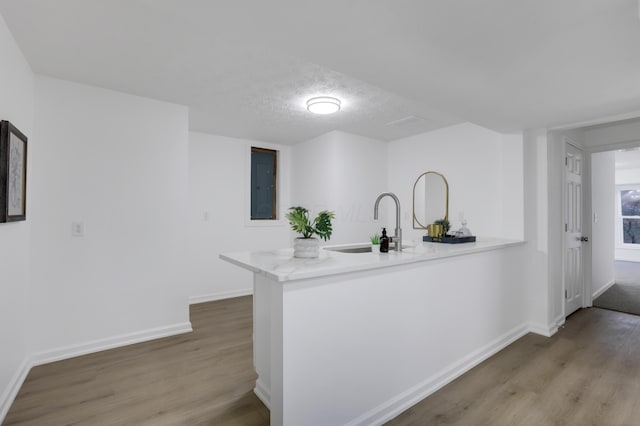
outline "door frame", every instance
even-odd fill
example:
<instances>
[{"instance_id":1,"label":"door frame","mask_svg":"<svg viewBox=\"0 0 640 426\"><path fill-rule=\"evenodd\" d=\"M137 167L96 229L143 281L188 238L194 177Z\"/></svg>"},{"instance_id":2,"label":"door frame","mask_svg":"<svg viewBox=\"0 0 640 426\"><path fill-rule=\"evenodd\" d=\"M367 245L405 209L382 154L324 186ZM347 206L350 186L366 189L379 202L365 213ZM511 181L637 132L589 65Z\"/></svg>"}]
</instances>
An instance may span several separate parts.
<instances>
[{"instance_id":1,"label":"door frame","mask_svg":"<svg viewBox=\"0 0 640 426\"><path fill-rule=\"evenodd\" d=\"M588 153L589 170L589 174L591 174L591 156L597 153L614 151L627 149L640 148L640 139L633 139L627 141L604 145L599 145L587 148L583 148L585 153ZM584 202L588 202L587 207L590 220L588 224L589 228L589 235L591 235L591 231L593 214L592 193L591 177L589 177L588 186L589 184L588 201L586 197ZM589 281L589 290L587 307L593 306L593 300L592 295L593 291L591 279L592 279L591 250L591 245L589 248L589 260L590 262L588 271Z\"/></svg>"},{"instance_id":2,"label":"door frame","mask_svg":"<svg viewBox=\"0 0 640 426\"><path fill-rule=\"evenodd\" d=\"M607 125L624 121L640 120L640 112L635 112L630 114L626 114L566 125L547 128L547 138L551 144L547 146L549 150L549 177L548 186L559 183L562 187L561 196L553 195L555 199L561 198L561 211L564 212L566 180L564 174L564 159L566 155L565 138L571 140L564 132L580 129L593 126ZM627 139L618 138L619 142L595 141L588 145L582 146L574 141L575 145L583 150L585 160L584 191L583 197L584 225L584 231L586 236L592 237L592 220L593 216L591 172L592 164L591 154L631 148L640 148L640 140L636 132ZM558 277L551 270L549 276L552 280L549 288L554 289L553 281L561 283L561 294L554 294L549 300L552 304L557 303L561 309L555 310L551 306L551 310L560 313L553 321L557 326L565 322L565 302L564 291L566 287L564 281L564 271L565 263L564 256L562 256L562 277ZM589 307L593 305L592 260L592 244L585 246L584 277L583 307ZM552 219L549 223L549 233L564 231L564 217L557 218L557 208L553 207L549 212ZM563 237L561 247L563 254L565 250L565 242ZM555 204L549 197L550 207ZM560 146L553 148L556 144Z\"/></svg>"}]
</instances>

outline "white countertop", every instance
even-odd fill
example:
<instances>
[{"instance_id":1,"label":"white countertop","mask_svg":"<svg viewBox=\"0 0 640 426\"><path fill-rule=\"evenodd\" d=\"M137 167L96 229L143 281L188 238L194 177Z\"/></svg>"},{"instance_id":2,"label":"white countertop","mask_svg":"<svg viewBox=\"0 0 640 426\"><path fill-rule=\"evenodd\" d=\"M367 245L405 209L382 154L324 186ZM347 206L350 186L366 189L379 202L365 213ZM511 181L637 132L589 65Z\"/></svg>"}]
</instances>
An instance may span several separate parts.
<instances>
[{"instance_id":1,"label":"white countertop","mask_svg":"<svg viewBox=\"0 0 640 426\"><path fill-rule=\"evenodd\" d=\"M305 259L293 258L293 248L254 252L237 252L220 254L219 258L256 273L261 273L276 281L282 282L369 270L470 254L524 244L524 241L492 238L479 238L473 243L449 244L438 243L418 242L409 243L412 247L405 248L400 252L391 251L387 253L372 252L366 253L342 253L321 248L319 257L315 259ZM328 247L350 247L364 244L347 244Z\"/></svg>"}]
</instances>

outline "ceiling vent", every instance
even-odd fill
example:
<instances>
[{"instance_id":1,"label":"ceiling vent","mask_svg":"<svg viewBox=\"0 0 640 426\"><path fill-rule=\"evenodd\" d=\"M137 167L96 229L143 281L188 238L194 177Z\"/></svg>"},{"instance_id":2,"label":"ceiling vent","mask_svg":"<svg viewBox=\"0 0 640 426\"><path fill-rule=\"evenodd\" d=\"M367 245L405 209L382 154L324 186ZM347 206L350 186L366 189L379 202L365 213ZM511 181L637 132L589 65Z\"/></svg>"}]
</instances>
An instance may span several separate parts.
<instances>
[{"instance_id":1,"label":"ceiling vent","mask_svg":"<svg viewBox=\"0 0 640 426\"><path fill-rule=\"evenodd\" d=\"M398 127L403 127L420 124L424 122L426 120L417 116L411 115L406 117L386 123L385 126Z\"/></svg>"}]
</instances>

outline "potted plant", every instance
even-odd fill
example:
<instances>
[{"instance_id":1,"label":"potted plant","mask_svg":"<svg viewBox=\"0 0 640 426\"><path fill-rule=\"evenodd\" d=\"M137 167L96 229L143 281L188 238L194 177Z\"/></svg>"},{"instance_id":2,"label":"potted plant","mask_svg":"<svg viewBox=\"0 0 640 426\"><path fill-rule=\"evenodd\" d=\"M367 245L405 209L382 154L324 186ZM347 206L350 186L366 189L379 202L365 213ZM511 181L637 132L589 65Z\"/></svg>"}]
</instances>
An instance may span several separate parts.
<instances>
[{"instance_id":1,"label":"potted plant","mask_svg":"<svg viewBox=\"0 0 640 426\"><path fill-rule=\"evenodd\" d=\"M319 240L313 237L314 234L325 241L329 240L332 233L332 225L331 220L335 217L335 213L324 210L318 213L318 216L311 222L309 218L309 211L303 207L298 206L289 208L289 213L285 214L291 226L292 230L302 235L294 240L294 257L301 258L317 258L319 255Z\"/></svg>"},{"instance_id":2,"label":"potted plant","mask_svg":"<svg viewBox=\"0 0 640 426\"><path fill-rule=\"evenodd\" d=\"M443 235L446 235L448 232L450 228L450 223L446 218L444 219L436 220L434 223L443 227Z\"/></svg>"},{"instance_id":3,"label":"potted plant","mask_svg":"<svg viewBox=\"0 0 640 426\"><path fill-rule=\"evenodd\" d=\"M375 251L376 247L378 247L380 244L380 236L377 234L373 234L375 235L370 236L370 240L372 245L373 250Z\"/></svg>"}]
</instances>

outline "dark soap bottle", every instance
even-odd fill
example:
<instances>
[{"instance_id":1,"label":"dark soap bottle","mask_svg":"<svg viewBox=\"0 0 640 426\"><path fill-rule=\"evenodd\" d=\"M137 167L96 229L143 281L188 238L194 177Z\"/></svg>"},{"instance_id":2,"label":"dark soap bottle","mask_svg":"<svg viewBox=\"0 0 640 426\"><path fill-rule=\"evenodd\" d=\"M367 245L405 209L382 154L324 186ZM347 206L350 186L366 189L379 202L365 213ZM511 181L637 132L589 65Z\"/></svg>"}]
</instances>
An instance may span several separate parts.
<instances>
[{"instance_id":1,"label":"dark soap bottle","mask_svg":"<svg viewBox=\"0 0 640 426\"><path fill-rule=\"evenodd\" d=\"M389 244L390 240L386 233L386 228L383 228L382 233L382 235L380 239L380 252L383 253L388 253L389 249Z\"/></svg>"}]
</instances>

